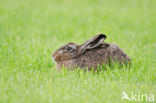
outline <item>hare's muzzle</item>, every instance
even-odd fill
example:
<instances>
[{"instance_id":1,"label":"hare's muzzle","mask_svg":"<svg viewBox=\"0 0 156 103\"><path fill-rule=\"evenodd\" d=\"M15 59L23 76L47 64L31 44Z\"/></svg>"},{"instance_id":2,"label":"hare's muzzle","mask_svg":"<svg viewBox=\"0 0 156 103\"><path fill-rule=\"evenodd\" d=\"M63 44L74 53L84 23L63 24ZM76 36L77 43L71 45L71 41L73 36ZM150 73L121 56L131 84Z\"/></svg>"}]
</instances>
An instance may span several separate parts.
<instances>
[{"instance_id":1,"label":"hare's muzzle","mask_svg":"<svg viewBox=\"0 0 156 103\"><path fill-rule=\"evenodd\" d=\"M55 55L52 56L53 61L55 61L56 62L60 60L59 56Z\"/></svg>"},{"instance_id":2,"label":"hare's muzzle","mask_svg":"<svg viewBox=\"0 0 156 103\"><path fill-rule=\"evenodd\" d=\"M52 57L55 62L56 60L56 62L61 60L61 57L63 53L62 51L57 51L56 53L55 51Z\"/></svg>"}]
</instances>

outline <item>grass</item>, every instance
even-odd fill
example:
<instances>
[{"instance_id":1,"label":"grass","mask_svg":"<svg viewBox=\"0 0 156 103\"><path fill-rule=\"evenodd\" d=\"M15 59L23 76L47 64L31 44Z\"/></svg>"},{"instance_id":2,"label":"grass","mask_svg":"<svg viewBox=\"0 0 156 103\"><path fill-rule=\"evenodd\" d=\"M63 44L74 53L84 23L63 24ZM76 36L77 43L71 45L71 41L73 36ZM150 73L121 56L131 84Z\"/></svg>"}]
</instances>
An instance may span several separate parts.
<instances>
[{"instance_id":1,"label":"grass","mask_svg":"<svg viewBox=\"0 0 156 103\"><path fill-rule=\"evenodd\" d=\"M155 14L156 6L156 1L154 0L103 0L52 0L44 0L40 1L34 0L1 0L0 7L0 103L44 103L48 102L59 103L112 103L119 102L130 103L139 101L130 101L121 99L122 92L125 91L130 96L132 91L135 93L143 93L156 95L156 44L156 12ZM99 33L105 33L108 37L105 41L109 43L114 43L121 47L132 59L132 64L131 69L124 68L120 69L113 69L109 68L107 71L95 72L84 72L81 70L70 71L64 70L57 72L55 68L55 63L51 60L52 52L54 51L62 45L69 42L81 43ZM146 103L146 100L142 101Z\"/></svg>"}]
</instances>

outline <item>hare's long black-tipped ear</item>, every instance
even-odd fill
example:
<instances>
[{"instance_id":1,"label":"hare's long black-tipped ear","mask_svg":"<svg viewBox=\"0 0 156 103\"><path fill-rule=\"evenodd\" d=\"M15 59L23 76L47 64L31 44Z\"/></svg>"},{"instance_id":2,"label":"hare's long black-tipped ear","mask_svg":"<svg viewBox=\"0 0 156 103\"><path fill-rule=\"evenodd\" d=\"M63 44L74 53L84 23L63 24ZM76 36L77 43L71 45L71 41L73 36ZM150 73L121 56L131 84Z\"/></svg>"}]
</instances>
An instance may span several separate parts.
<instances>
[{"instance_id":1,"label":"hare's long black-tipped ear","mask_svg":"<svg viewBox=\"0 0 156 103\"><path fill-rule=\"evenodd\" d=\"M81 46L80 51L81 53L85 51L85 50L92 49L97 47L106 39L106 35L104 34L100 34L98 35L97 35L87 41Z\"/></svg>"}]
</instances>

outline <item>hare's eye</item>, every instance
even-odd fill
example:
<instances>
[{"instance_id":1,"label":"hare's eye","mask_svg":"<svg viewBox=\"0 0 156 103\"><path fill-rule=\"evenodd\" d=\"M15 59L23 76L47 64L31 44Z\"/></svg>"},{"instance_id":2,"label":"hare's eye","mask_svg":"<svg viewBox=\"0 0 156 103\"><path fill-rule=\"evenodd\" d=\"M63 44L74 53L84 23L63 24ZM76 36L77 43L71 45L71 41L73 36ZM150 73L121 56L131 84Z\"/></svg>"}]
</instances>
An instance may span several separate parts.
<instances>
[{"instance_id":1,"label":"hare's eye","mask_svg":"<svg viewBox=\"0 0 156 103\"><path fill-rule=\"evenodd\" d=\"M66 47L65 50L69 50L68 51L72 50L72 47Z\"/></svg>"}]
</instances>

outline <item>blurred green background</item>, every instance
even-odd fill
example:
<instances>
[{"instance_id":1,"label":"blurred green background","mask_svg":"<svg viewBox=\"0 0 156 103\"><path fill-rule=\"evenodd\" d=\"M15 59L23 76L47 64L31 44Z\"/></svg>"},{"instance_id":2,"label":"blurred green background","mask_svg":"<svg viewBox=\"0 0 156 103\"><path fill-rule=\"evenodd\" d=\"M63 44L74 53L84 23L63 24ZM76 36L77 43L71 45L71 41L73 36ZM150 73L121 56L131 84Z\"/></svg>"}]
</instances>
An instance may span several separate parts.
<instances>
[{"instance_id":1,"label":"blurred green background","mask_svg":"<svg viewBox=\"0 0 156 103\"><path fill-rule=\"evenodd\" d=\"M102 103L106 102L110 103L121 102L136 102L134 101L122 100L121 97L123 90L130 96L132 91L136 93L140 92L143 93L150 94L150 93L155 95L156 91L156 49L156 1L154 0L41 0L0 0L0 103L37 103L41 102L74 103ZM105 41L109 43L115 43L125 51L132 59L132 65L130 70L126 68L109 70L98 73L78 71L67 71L57 72L55 68L55 64L52 60L51 56L54 51L61 46L69 42L82 43L98 33L103 33L107 35L107 39ZM146 102L145 98L143 101Z\"/></svg>"}]
</instances>

